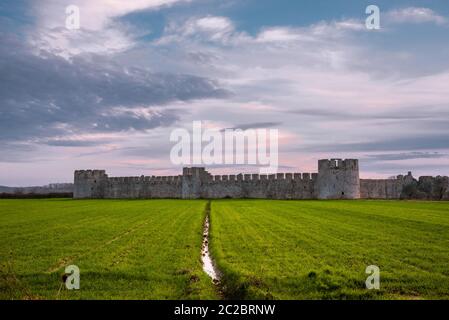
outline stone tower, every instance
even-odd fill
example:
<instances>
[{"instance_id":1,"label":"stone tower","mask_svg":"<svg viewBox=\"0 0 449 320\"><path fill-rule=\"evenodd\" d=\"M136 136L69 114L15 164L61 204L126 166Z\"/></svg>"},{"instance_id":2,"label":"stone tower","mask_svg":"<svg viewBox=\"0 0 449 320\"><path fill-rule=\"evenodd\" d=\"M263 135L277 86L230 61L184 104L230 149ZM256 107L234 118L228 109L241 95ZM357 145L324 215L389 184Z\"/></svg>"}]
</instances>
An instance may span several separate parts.
<instances>
[{"instance_id":1,"label":"stone tower","mask_svg":"<svg viewBox=\"0 0 449 320\"><path fill-rule=\"evenodd\" d=\"M339 159L323 160L319 160L318 165L317 194L318 199L360 199L360 184L358 160L354 159L347 159L345 160Z\"/></svg>"},{"instance_id":2,"label":"stone tower","mask_svg":"<svg viewBox=\"0 0 449 320\"><path fill-rule=\"evenodd\" d=\"M196 199L203 198L202 192L203 188L202 187L205 182L207 182L209 174L203 167L195 167L191 168L183 168L182 183L182 199Z\"/></svg>"},{"instance_id":3,"label":"stone tower","mask_svg":"<svg viewBox=\"0 0 449 320\"><path fill-rule=\"evenodd\" d=\"M107 187L108 176L106 174L104 170L79 170L74 172L74 191L73 198L77 199L92 198L103 198Z\"/></svg>"}]
</instances>

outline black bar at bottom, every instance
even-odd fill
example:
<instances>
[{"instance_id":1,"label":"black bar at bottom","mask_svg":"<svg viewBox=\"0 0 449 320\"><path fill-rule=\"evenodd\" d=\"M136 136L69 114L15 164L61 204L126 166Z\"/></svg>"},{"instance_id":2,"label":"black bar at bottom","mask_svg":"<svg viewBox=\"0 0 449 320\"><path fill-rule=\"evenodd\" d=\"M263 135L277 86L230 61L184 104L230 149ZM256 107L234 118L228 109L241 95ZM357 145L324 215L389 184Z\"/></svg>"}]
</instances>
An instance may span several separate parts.
<instances>
[{"instance_id":1,"label":"black bar at bottom","mask_svg":"<svg viewBox=\"0 0 449 320\"><path fill-rule=\"evenodd\" d=\"M0 301L0 308L3 314L8 314L17 316L27 312L34 317L41 315L47 317L57 316L57 318L68 316L83 318L91 316L101 316L102 319L112 316L116 318L130 319L130 315L140 314L139 319L273 319L315 319L315 317L343 316L347 318L364 319L375 316L381 319L393 312L399 312L402 318L421 313L426 315L435 314L440 308L443 312L449 310L449 301Z\"/></svg>"}]
</instances>

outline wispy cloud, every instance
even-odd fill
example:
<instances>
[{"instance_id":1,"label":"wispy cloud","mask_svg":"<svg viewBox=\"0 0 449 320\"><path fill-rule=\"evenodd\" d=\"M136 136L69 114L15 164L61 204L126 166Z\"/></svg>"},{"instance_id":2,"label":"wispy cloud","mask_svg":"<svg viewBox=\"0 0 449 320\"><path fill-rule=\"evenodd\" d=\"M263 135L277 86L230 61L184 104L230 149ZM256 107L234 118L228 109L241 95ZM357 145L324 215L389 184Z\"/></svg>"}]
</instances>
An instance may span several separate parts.
<instances>
[{"instance_id":1,"label":"wispy cloud","mask_svg":"<svg viewBox=\"0 0 449 320\"><path fill-rule=\"evenodd\" d=\"M241 130L256 129L271 128L276 127L280 127L282 126L282 122L257 122L253 123L249 123L237 125L236 126L231 128L226 128L228 129L235 130L239 129ZM222 129L225 130L227 129Z\"/></svg>"},{"instance_id":2,"label":"wispy cloud","mask_svg":"<svg viewBox=\"0 0 449 320\"><path fill-rule=\"evenodd\" d=\"M379 151L424 150L449 149L449 140L446 135L428 135L418 136L414 136L388 139L363 142L345 143L320 144L316 145L309 145L299 149L299 150L321 152L356 152Z\"/></svg>"},{"instance_id":3,"label":"wispy cloud","mask_svg":"<svg viewBox=\"0 0 449 320\"><path fill-rule=\"evenodd\" d=\"M117 132L131 130L146 130L174 123L179 118L174 110L154 107L161 107L175 101L188 101L193 99L222 97L226 95L226 91L222 89L212 80L198 76L164 73L154 73L140 68L125 68L104 58L88 59L78 58L71 62L50 53L40 56L35 55L16 38L0 35L2 45L0 51L0 82L4 84L0 88L0 140L23 140L91 132Z\"/></svg>"},{"instance_id":4,"label":"wispy cloud","mask_svg":"<svg viewBox=\"0 0 449 320\"><path fill-rule=\"evenodd\" d=\"M448 24L448 19L445 17L438 14L431 9L423 7L408 7L406 8L392 10L387 13L387 18L388 22L393 23L434 23L438 25Z\"/></svg>"},{"instance_id":5,"label":"wispy cloud","mask_svg":"<svg viewBox=\"0 0 449 320\"><path fill-rule=\"evenodd\" d=\"M447 154L443 154L436 152L410 152L406 153L397 153L379 154L367 155L367 158L375 160L386 161L398 161L402 160L421 159L436 159L445 157L449 156Z\"/></svg>"},{"instance_id":6,"label":"wispy cloud","mask_svg":"<svg viewBox=\"0 0 449 320\"><path fill-rule=\"evenodd\" d=\"M39 50L45 50L64 57L69 58L82 53L97 53L108 54L128 50L136 44L136 39L140 36L140 31L131 25L120 22L119 18L134 12L146 10L157 10L180 3L192 1L193 0L136 0L130 1L108 0L48 0L44 3L40 1L33 4L33 11L36 15L36 23L28 37L31 44ZM67 17L66 9L70 4L78 7L80 11L80 30L66 30L65 21Z\"/></svg>"}]
</instances>

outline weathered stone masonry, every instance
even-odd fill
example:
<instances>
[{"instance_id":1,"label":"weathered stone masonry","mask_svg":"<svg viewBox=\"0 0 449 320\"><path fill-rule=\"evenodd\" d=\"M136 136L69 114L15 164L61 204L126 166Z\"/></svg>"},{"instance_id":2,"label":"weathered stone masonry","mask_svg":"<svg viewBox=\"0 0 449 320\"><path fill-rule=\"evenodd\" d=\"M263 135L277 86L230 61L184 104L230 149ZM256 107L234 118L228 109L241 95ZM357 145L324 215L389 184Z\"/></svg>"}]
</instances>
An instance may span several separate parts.
<instances>
[{"instance_id":1,"label":"weathered stone masonry","mask_svg":"<svg viewBox=\"0 0 449 320\"><path fill-rule=\"evenodd\" d=\"M390 199L410 198L440 200L449 200L449 177L422 177L418 180L414 179L410 173L406 176L398 176L394 179L384 179L376 180L359 178L359 165L357 159L326 159L318 161L318 173L279 173L275 175L244 174L234 175L212 175L203 168L183 168L183 175L163 177L159 176L123 177L108 177L104 170L85 170L75 171L74 180L74 198L79 199L93 198L122 199L177 198L182 199L215 198L298 199Z\"/></svg>"}]
</instances>

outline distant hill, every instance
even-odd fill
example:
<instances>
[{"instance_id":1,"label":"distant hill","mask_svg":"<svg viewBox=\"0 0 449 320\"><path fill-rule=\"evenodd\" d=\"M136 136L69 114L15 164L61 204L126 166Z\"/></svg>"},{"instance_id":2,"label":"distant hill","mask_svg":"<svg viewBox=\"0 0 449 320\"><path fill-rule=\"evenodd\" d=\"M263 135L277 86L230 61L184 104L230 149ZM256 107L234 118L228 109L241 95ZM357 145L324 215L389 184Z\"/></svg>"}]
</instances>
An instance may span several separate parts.
<instances>
[{"instance_id":1,"label":"distant hill","mask_svg":"<svg viewBox=\"0 0 449 320\"><path fill-rule=\"evenodd\" d=\"M0 186L0 193L13 193L16 188L4 186Z\"/></svg>"},{"instance_id":2,"label":"distant hill","mask_svg":"<svg viewBox=\"0 0 449 320\"><path fill-rule=\"evenodd\" d=\"M46 194L69 193L73 193L73 183L54 183L49 185L41 186L19 187L0 186L0 193L9 194Z\"/></svg>"}]
</instances>

